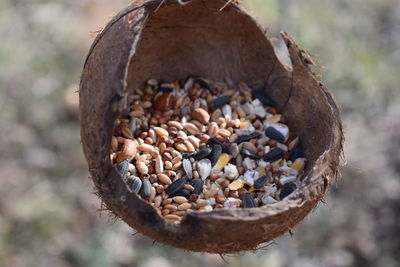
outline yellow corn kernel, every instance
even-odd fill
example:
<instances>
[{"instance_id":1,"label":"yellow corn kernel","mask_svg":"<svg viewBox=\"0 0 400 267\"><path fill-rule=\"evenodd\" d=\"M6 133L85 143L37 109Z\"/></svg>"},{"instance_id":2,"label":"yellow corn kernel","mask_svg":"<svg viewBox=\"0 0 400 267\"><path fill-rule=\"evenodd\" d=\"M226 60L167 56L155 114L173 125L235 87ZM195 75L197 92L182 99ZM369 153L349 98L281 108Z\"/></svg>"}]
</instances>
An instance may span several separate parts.
<instances>
[{"instance_id":1,"label":"yellow corn kernel","mask_svg":"<svg viewBox=\"0 0 400 267\"><path fill-rule=\"evenodd\" d=\"M303 158L297 158L291 166L291 168L296 170L299 174L300 173L304 170L305 164L305 159Z\"/></svg>"},{"instance_id":2,"label":"yellow corn kernel","mask_svg":"<svg viewBox=\"0 0 400 267\"><path fill-rule=\"evenodd\" d=\"M281 114L277 114L275 115L274 115L271 117L265 120L267 121L264 122L269 123L275 123L279 122L281 118Z\"/></svg>"},{"instance_id":3,"label":"yellow corn kernel","mask_svg":"<svg viewBox=\"0 0 400 267\"><path fill-rule=\"evenodd\" d=\"M243 188L244 184L244 183L243 179L238 179L229 184L228 188L231 190L240 190L238 189Z\"/></svg>"},{"instance_id":4,"label":"yellow corn kernel","mask_svg":"<svg viewBox=\"0 0 400 267\"><path fill-rule=\"evenodd\" d=\"M214 167L215 170L220 171L228 164L231 158L231 156L230 155L226 153L222 153L219 158L215 166Z\"/></svg>"}]
</instances>

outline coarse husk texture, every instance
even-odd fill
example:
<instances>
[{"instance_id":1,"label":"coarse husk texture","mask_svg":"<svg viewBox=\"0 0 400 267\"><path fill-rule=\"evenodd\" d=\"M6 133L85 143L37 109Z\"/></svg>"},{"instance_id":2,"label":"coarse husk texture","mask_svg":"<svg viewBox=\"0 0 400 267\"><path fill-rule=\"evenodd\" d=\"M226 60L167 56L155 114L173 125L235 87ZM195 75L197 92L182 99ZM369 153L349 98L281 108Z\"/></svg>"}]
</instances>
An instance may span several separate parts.
<instances>
[{"instance_id":1,"label":"coarse husk texture","mask_svg":"<svg viewBox=\"0 0 400 267\"><path fill-rule=\"evenodd\" d=\"M343 136L339 109L331 92L318 79L309 67L312 63L306 51L302 50L287 34L282 33L293 67L286 66L279 61L266 31L236 3L223 0L194 0L183 6L173 1L149 1L135 1L112 19L95 40L89 52L82 74L80 88L80 106L81 138L91 177L98 193L106 207L137 231L146 235L158 242L192 251L215 253L233 253L245 250L255 250L260 244L271 240L291 229L316 207L337 175L337 170L342 151ZM116 169L111 165L109 156L113 122L128 108L127 96L134 88L141 87L148 78L157 78L163 80L175 80L195 73L214 80L229 76L234 82L245 81L253 90L262 89L278 103L277 108L284 115L291 130L300 137L308 164L302 179L302 185L291 195L278 203L259 208L243 209L222 209L203 213L189 212L179 225L168 223L158 215L153 207L134 193L130 193Z\"/></svg>"}]
</instances>

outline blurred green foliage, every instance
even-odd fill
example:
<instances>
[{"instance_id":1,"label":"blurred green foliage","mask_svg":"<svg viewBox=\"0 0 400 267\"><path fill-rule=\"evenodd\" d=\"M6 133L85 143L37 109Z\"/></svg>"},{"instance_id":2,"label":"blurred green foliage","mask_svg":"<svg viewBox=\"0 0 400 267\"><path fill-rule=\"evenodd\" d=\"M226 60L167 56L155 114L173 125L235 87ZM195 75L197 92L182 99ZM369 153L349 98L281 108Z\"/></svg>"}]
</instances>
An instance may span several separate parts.
<instances>
[{"instance_id":1,"label":"blurred green foliage","mask_svg":"<svg viewBox=\"0 0 400 267\"><path fill-rule=\"evenodd\" d=\"M69 0L1 0L0 5L0 122L0 148L0 266L222 266L226 263L217 255L191 253L158 244L140 235L132 237L133 231L120 221L115 221L105 212L98 212L101 203L93 194L80 144L79 124L73 109L74 97L85 56L96 32L114 14L127 4L127 0ZM262 251L224 257L233 266L400 266L400 232L400 122L400 99L398 95L400 55L400 2L396 0L340 0L328 1L306 0L245 0L243 4L269 28L271 35L278 37L280 29L286 31L315 56L322 67L318 70L341 104L347 141L345 147L347 166L342 169L342 177L326 199L328 204L320 207L299 226L294 229L294 236L285 235Z\"/></svg>"}]
</instances>

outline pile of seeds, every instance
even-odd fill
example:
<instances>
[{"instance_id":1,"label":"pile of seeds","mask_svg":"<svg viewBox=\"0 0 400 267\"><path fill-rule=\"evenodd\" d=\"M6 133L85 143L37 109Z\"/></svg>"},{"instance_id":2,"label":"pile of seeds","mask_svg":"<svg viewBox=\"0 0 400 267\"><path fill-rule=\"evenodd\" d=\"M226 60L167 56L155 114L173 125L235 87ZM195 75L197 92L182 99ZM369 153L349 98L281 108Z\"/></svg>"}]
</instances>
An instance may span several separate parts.
<instances>
[{"instance_id":1,"label":"pile of seeds","mask_svg":"<svg viewBox=\"0 0 400 267\"><path fill-rule=\"evenodd\" d=\"M215 82L200 77L192 76L182 82L159 82L153 79L147 81L145 89L138 89L128 98L131 104L129 113L116 121L113 132L111 158L130 190L138 194L156 208L158 214L170 222L178 223L187 211L209 211L220 208L251 208L275 203L292 193L299 185L299 176L303 171L306 163L301 154L299 139L291 135L283 117L274 108L275 102L261 91L252 91L244 82L234 85L228 78L223 82Z\"/></svg>"}]
</instances>

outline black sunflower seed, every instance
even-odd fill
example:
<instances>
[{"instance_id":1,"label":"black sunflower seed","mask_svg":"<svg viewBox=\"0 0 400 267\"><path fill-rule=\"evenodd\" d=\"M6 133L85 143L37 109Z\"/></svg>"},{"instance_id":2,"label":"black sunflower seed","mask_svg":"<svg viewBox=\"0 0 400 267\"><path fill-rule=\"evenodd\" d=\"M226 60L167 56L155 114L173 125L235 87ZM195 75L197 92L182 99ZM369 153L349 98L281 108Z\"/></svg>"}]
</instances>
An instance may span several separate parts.
<instances>
[{"instance_id":1,"label":"black sunflower seed","mask_svg":"<svg viewBox=\"0 0 400 267\"><path fill-rule=\"evenodd\" d=\"M211 163L211 167L213 167L217 162L221 154L222 150L222 149L221 145L215 144L212 147L211 152L208 157L210 159Z\"/></svg>"},{"instance_id":2,"label":"black sunflower seed","mask_svg":"<svg viewBox=\"0 0 400 267\"><path fill-rule=\"evenodd\" d=\"M263 91L259 90L252 92L253 99L257 99L262 103L268 106L275 106L276 104L276 102L265 94Z\"/></svg>"},{"instance_id":3,"label":"black sunflower seed","mask_svg":"<svg viewBox=\"0 0 400 267\"><path fill-rule=\"evenodd\" d=\"M207 82L201 78L198 78L194 80L194 83L198 83L200 86L200 88L210 90L211 88L209 84L207 83L209 82Z\"/></svg>"},{"instance_id":4,"label":"black sunflower seed","mask_svg":"<svg viewBox=\"0 0 400 267\"><path fill-rule=\"evenodd\" d=\"M269 126L271 127L267 127L267 129L265 131L265 135L271 139L277 141L281 143L284 143L285 139L284 135L283 135L277 130L273 127Z\"/></svg>"},{"instance_id":5,"label":"black sunflower seed","mask_svg":"<svg viewBox=\"0 0 400 267\"><path fill-rule=\"evenodd\" d=\"M256 159L256 160L261 158L260 154L259 156L258 154L246 149L243 149L239 152L241 152L241 154L252 159Z\"/></svg>"},{"instance_id":6,"label":"black sunflower seed","mask_svg":"<svg viewBox=\"0 0 400 267\"><path fill-rule=\"evenodd\" d=\"M128 160L123 160L125 161L122 161L118 163L117 163L116 167L120 174L123 180L126 181L128 170L129 172L129 164Z\"/></svg>"},{"instance_id":7,"label":"black sunflower seed","mask_svg":"<svg viewBox=\"0 0 400 267\"><path fill-rule=\"evenodd\" d=\"M290 160L293 162L298 158L303 156L301 145L298 145L291 150L290 151Z\"/></svg>"},{"instance_id":8,"label":"black sunflower seed","mask_svg":"<svg viewBox=\"0 0 400 267\"><path fill-rule=\"evenodd\" d=\"M211 149L210 148L207 148L203 149L196 153L191 157L197 161L198 161L202 159L207 158L210 153L211 153Z\"/></svg>"},{"instance_id":9,"label":"black sunflower seed","mask_svg":"<svg viewBox=\"0 0 400 267\"><path fill-rule=\"evenodd\" d=\"M264 156L264 161L269 162L273 162L278 160L282 158L283 156L283 150L281 148L277 147L275 147L275 148L271 150L267 153Z\"/></svg>"},{"instance_id":10,"label":"black sunflower seed","mask_svg":"<svg viewBox=\"0 0 400 267\"><path fill-rule=\"evenodd\" d=\"M243 208L252 208L257 207L257 205L254 199L251 195L251 194L247 192L243 194Z\"/></svg>"},{"instance_id":11,"label":"black sunflower seed","mask_svg":"<svg viewBox=\"0 0 400 267\"><path fill-rule=\"evenodd\" d=\"M279 196L282 201L286 196L287 196L291 194L297 187L295 183L291 182L284 184L280 192Z\"/></svg>"},{"instance_id":12,"label":"black sunflower seed","mask_svg":"<svg viewBox=\"0 0 400 267\"><path fill-rule=\"evenodd\" d=\"M187 189L183 188L179 189L178 191L171 195L171 197L178 196L182 196L186 198L189 198L191 193Z\"/></svg>"},{"instance_id":13,"label":"black sunflower seed","mask_svg":"<svg viewBox=\"0 0 400 267\"><path fill-rule=\"evenodd\" d=\"M223 97L219 97L214 100L213 99L212 106L214 109L219 108L226 104L229 104L230 102L230 97L226 96L221 96Z\"/></svg>"},{"instance_id":14,"label":"black sunflower seed","mask_svg":"<svg viewBox=\"0 0 400 267\"><path fill-rule=\"evenodd\" d=\"M127 179L127 183L129 187L133 192L138 193L140 190L142 186L142 180L139 178L135 176L129 176Z\"/></svg>"},{"instance_id":15,"label":"black sunflower seed","mask_svg":"<svg viewBox=\"0 0 400 267\"><path fill-rule=\"evenodd\" d=\"M235 142L238 144L240 144L240 143L248 141L255 138L258 138L261 134L257 132L254 132L248 135L242 135L237 138Z\"/></svg>"},{"instance_id":16,"label":"black sunflower seed","mask_svg":"<svg viewBox=\"0 0 400 267\"><path fill-rule=\"evenodd\" d=\"M204 185L203 181L200 179L194 179L191 181L191 185L195 188L194 189L191 193L192 194L200 195L201 192L202 194L203 189L203 185Z\"/></svg>"},{"instance_id":17,"label":"black sunflower seed","mask_svg":"<svg viewBox=\"0 0 400 267\"><path fill-rule=\"evenodd\" d=\"M259 189L264 186L266 182L267 182L269 177L267 176L262 176L260 177L254 182L253 186L255 189Z\"/></svg>"},{"instance_id":18,"label":"black sunflower seed","mask_svg":"<svg viewBox=\"0 0 400 267\"><path fill-rule=\"evenodd\" d=\"M160 91L164 93L169 93L173 91L174 85L171 83L160 83L159 90Z\"/></svg>"},{"instance_id":19,"label":"black sunflower seed","mask_svg":"<svg viewBox=\"0 0 400 267\"><path fill-rule=\"evenodd\" d=\"M165 191L166 191L166 193L170 195L175 193L181 189L183 187L187 180L188 179L187 176L185 176L175 181L168 186Z\"/></svg>"},{"instance_id":20,"label":"black sunflower seed","mask_svg":"<svg viewBox=\"0 0 400 267\"><path fill-rule=\"evenodd\" d=\"M228 146L227 146L222 142L215 138L211 138L208 140L208 144L212 146L213 145L217 144L221 146L222 148L222 153L226 153L230 154L230 151Z\"/></svg>"},{"instance_id":21,"label":"black sunflower seed","mask_svg":"<svg viewBox=\"0 0 400 267\"><path fill-rule=\"evenodd\" d=\"M189 152L182 154L182 156L183 159L188 159L197 153L195 152Z\"/></svg>"},{"instance_id":22,"label":"black sunflower seed","mask_svg":"<svg viewBox=\"0 0 400 267\"><path fill-rule=\"evenodd\" d=\"M140 195L144 198L149 198L151 193L151 188L152 186L149 180L150 179L144 178L142 184L141 188L140 189Z\"/></svg>"}]
</instances>

